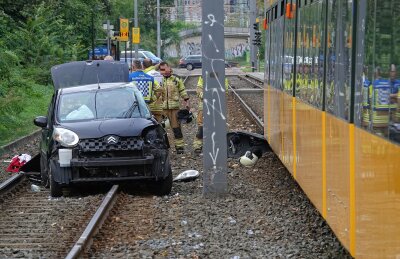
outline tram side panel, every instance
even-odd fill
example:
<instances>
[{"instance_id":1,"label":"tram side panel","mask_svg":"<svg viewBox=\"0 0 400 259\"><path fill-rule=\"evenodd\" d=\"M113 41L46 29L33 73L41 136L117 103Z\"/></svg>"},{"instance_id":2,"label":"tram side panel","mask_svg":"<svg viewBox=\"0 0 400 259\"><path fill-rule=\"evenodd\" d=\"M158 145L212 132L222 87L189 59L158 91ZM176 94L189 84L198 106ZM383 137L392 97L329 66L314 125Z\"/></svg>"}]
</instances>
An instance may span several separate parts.
<instances>
[{"instance_id":1,"label":"tram side panel","mask_svg":"<svg viewBox=\"0 0 400 259\"><path fill-rule=\"evenodd\" d=\"M281 125L281 96L279 88L281 71L279 53L280 55L280 49L282 49L282 35L280 32L281 28L277 22L273 22L270 26L271 36L270 64L270 86L269 91L270 119L269 117L270 125L269 123L270 144L276 154L281 158L282 156L282 133L280 129ZM274 9L273 14L274 18L278 11Z\"/></svg>"},{"instance_id":2,"label":"tram side panel","mask_svg":"<svg viewBox=\"0 0 400 259\"><path fill-rule=\"evenodd\" d=\"M284 24L284 35L282 59L282 65L283 69L282 78L282 104L281 108L283 109L282 124L281 129L283 133L283 157L282 161L295 178L297 176L296 167L295 154L296 152L294 143L296 142L294 134L295 130L295 101L293 95L294 62L295 19L295 15L289 19L285 19L285 13L282 17ZM284 14L285 10L283 10Z\"/></svg>"},{"instance_id":3,"label":"tram side panel","mask_svg":"<svg viewBox=\"0 0 400 259\"><path fill-rule=\"evenodd\" d=\"M400 148L400 101L399 86L400 78L399 74L400 64L400 20L397 12L400 8L400 2L396 0L369 0L360 2L358 8L358 24L359 32L357 44L357 62L358 70L356 84L356 94L360 92L360 97L355 106L355 175L355 207L356 213L355 254L361 258L398 258L400 254Z\"/></svg>"},{"instance_id":4,"label":"tram side panel","mask_svg":"<svg viewBox=\"0 0 400 259\"><path fill-rule=\"evenodd\" d=\"M396 86L396 67L400 62L399 40L400 30L400 19L396 19L393 10L400 6L395 0L385 0L383 4L377 5L377 0L359 1L358 12L363 12L358 14L358 28L365 28L365 39L357 36L357 61L351 59L353 53L352 24L354 12L352 1L320 1L306 4L306 1L297 1L298 11L297 34L294 41L297 53L295 100L295 109L286 80L291 77L285 57L290 55L290 51L285 49L282 62L276 55L281 55L279 48L290 41L290 21L285 20L285 43L277 31L278 18L269 22L270 45L266 80L265 105L266 134L271 146L327 221L344 246L348 249L353 256L364 258L396 258L400 252L400 173L400 158L399 133L396 129L396 123L400 123L400 102L394 98L400 85ZM391 78L390 100L384 96L387 92L385 86ZM355 91L356 98L353 107L350 99L351 91ZM356 80L356 89L351 90L351 80L353 76ZM352 64L362 67L352 75ZM355 124L349 122L353 111L355 115ZM283 87L279 85L279 75L283 80ZM283 74L278 73L283 66ZM399 26L387 27L398 23ZM326 96L322 98L324 91Z\"/></svg>"},{"instance_id":5,"label":"tram side panel","mask_svg":"<svg viewBox=\"0 0 400 259\"><path fill-rule=\"evenodd\" d=\"M325 86L326 96L325 104L326 114L325 128L326 164L326 190L324 190L326 197L326 208L325 212L327 221L344 246L349 250L351 245L350 236L351 232L350 217L350 211L353 205L350 201L350 142L349 123L350 107L351 53L352 53L351 42L352 14L350 1L343 1L341 2L328 2L326 33L326 66L325 70L326 80Z\"/></svg>"}]
</instances>

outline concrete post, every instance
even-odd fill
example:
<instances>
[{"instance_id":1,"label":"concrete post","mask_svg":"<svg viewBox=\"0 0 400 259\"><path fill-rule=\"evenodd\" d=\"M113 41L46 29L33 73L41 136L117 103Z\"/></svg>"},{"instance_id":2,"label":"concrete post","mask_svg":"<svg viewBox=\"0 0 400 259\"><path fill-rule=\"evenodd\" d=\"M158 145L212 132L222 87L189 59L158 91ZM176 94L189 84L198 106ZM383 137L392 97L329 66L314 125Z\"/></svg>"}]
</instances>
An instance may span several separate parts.
<instances>
[{"instance_id":1,"label":"concrete post","mask_svg":"<svg viewBox=\"0 0 400 259\"><path fill-rule=\"evenodd\" d=\"M224 84L225 76L225 61L224 38L224 0L203 0L202 3L202 68L202 75L204 84L203 89L204 93L203 108L204 123L203 130L203 163L204 167L203 184L203 195L206 197L220 196L227 192L227 146L226 135L227 131L226 102L226 93Z\"/></svg>"}]
</instances>

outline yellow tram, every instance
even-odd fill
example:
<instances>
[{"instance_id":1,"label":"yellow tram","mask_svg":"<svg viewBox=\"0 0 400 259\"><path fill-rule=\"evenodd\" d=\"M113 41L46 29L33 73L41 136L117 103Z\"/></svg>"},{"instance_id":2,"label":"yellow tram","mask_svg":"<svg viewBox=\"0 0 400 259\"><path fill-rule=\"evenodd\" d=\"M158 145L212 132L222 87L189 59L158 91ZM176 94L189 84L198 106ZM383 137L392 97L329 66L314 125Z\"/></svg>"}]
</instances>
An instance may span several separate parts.
<instances>
[{"instance_id":1,"label":"yellow tram","mask_svg":"<svg viewBox=\"0 0 400 259\"><path fill-rule=\"evenodd\" d=\"M353 256L359 258L400 258L400 77L397 72L400 68L400 20L397 12L400 8L400 0L283 0L275 2L266 10L264 26L266 30L264 112L264 133L270 145L322 215L340 240Z\"/></svg>"}]
</instances>

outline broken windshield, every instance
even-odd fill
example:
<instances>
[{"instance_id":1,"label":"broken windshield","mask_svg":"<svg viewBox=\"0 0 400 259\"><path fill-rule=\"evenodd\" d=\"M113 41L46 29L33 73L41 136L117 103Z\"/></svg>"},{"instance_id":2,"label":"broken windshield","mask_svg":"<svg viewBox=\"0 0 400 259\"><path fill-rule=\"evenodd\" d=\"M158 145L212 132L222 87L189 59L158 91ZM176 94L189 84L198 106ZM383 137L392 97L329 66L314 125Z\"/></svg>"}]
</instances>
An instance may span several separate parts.
<instances>
[{"instance_id":1,"label":"broken windshield","mask_svg":"<svg viewBox=\"0 0 400 259\"><path fill-rule=\"evenodd\" d=\"M140 93L136 87L129 86L128 87L109 89L101 89L82 92L68 93L61 95L58 107L58 119L60 122L83 121L87 120L104 119L140 118L150 118L150 113Z\"/></svg>"}]
</instances>

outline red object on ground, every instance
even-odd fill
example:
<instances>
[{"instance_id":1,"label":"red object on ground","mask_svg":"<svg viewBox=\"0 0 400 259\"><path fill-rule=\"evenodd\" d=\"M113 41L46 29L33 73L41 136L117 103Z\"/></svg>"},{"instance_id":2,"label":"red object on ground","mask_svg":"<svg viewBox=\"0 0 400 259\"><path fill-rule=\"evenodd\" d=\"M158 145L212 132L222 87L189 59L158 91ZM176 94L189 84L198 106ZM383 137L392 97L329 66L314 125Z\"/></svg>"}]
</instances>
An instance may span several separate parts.
<instances>
[{"instance_id":1,"label":"red object on ground","mask_svg":"<svg viewBox=\"0 0 400 259\"><path fill-rule=\"evenodd\" d=\"M26 163L25 159L24 161L20 161L19 156L14 156L11 161L6 170L8 172L16 173L20 171L20 168Z\"/></svg>"}]
</instances>

